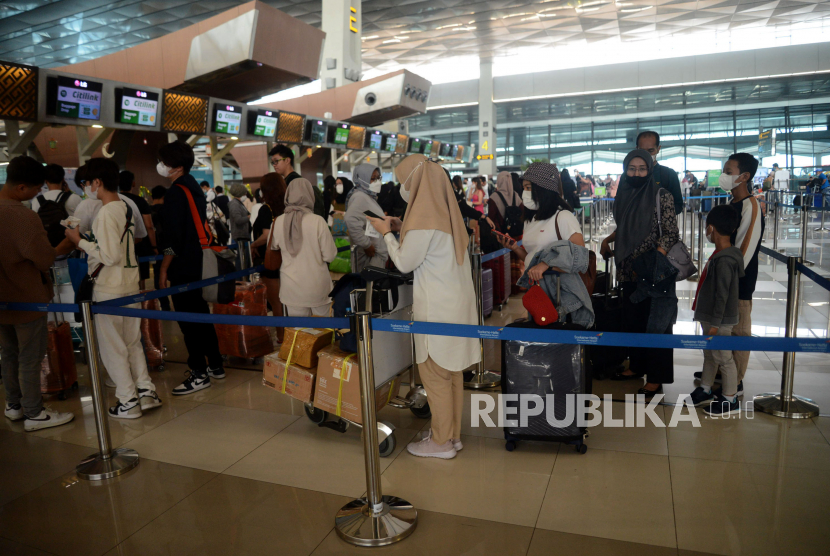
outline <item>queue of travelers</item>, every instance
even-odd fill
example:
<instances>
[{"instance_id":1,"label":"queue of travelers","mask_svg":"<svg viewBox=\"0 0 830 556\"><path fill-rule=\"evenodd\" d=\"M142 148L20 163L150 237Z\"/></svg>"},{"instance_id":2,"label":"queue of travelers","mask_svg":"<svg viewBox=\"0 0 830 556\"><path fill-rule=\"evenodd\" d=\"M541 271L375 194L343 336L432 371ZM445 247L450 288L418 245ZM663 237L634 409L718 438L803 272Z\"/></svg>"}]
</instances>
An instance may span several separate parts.
<instances>
[{"instance_id":1,"label":"queue of travelers","mask_svg":"<svg viewBox=\"0 0 830 556\"><path fill-rule=\"evenodd\" d=\"M48 272L56 257L82 251L96 279L93 300L102 301L139 293L150 277L150 265L136 261L143 254L162 254L152 271L156 290L201 280L204 231L215 242L223 229L240 250L251 248L255 264L279 261L261 274L273 315L329 316L332 281L328 266L338 253L329 227L334 218L343 218L353 251L352 270L390 264L402 272L414 272L414 320L477 325L478 319L468 251L472 222L497 233L498 241L526 266L518 286L538 285L559 304L561 318L589 329L596 324L585 276L591 258L576 215L580 194L613 187L615 230L600 243L600 255L614 260L629 332L672 334L678 302L674 280L651 282L643 277L672 271L667 254L681 239L678 224L680 182L675 172L659 164L660 136L649 130L637 136L637 147L626 156L619 177L597 178L536 161L521 174L500 172L491 190L485 177L451 177L443 166L421 155L409 155L394 169L398 183L383 183L382 169L369 163L356 166L351 178L328 176L322 190L295 171L293 150L278 144L268 153L274 172L264 175L253 195L242 183L230 186L228 195L190 175L195 159L192 146L178 140L159 148L157 172L172 185L152 187L150 202L135 193L135 176L108 159L93 158L77 170L75 179L87 198L66 191L63 169L22 156L11 161L0 197L0 226L8 244L0 257L0 286L4 301L47 303L53 298ZM748 336L764 223L757 200L750 193L759 162L747 153L736 153L724 165L719 186L733 196L730 204L714 208L706 220L706 233L717 249L703 269L695 298L695 317L708 335ZM450 459L461 449L462 373L481 357L476 340L415 334L415 353L432 412L431 431L407 447L412 455ZM46 313L3 310L0 314L0 344L6 397L5 416L32 430L65 424L73 415L44 408L38 379L47 341ZM144 361L138 319L96 314L103 363L116 389L117 404L108 410L112 418L134 419L162 404ZM738 412L749 353L715 351L707 354L692 400L712 413ZM226 377L213 324L179 321L188 356L185 380L170 392L178 397L195 393ZM667 348L629 348L629 366L611 378L645 382L639 392L649 400L674 380L673 350ZM211 309L198 290L176 292L161 300L164 310L208 315ZM55 214L67 217L63 240L53 240ZM549 270L559 273L561 292L555 296Z\"/></svg>"}]
</instances>

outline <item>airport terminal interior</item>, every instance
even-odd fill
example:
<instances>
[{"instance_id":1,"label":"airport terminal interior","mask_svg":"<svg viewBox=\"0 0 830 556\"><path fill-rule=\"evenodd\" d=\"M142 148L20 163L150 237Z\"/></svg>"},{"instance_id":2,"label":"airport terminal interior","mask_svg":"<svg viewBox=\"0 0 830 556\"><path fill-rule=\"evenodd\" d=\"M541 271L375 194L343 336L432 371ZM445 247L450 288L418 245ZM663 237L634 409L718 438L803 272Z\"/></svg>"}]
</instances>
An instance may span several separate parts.
<instances>
[{"instance_id":1,"label":"airport terminal interior","mask_svg":"<svg viewBox=\"0 0 830 556\"><path fill-rule=\"evenodd\" d=\"M197 386L192 351L175 316L185 310L160 306L151 293L121 320L141 323L141 344L160 405L121 419L111 412L123 402L98 354L112 351L95 328L109 314L74 315L79 297L74 255L58 256L47 273L53 284L52 307L35 309L51 323L39 381L45 409L75 418L59 426L29 427L34 417L8 405L0 425L0 556L358 555L362 554L506 556L579 555L695 556L830 555L830 255L830 153L830 2L819 0L516 0L512 1L366 0L8 0L0 3L0 217L9 205L16 158L62 167L61 187L90 203L90 161L104 159L133 175L125 190L154 206L174 180L163 149L173 143L192 153L191 175L206 193L205 230L215 233L221 187L255 224L269 180L307 182L323 207L323 242L339 252L320 263L337 287L377 259L355 239L399 245L363 215L353 231L344 185L374 196L388 216L403 217L403 233L458 233L456 201L465 220L462 257L472 268L458 287L463 295L430 320L418 305L433 294L420 266L410 277L394 256L345 301L373 311L349 316L351 328L296 319L294 303L266 301L269 257L250 249L255 236L229 240L236 285L227 304L212 300L210 314L195 315L217 331L195 345L218 341L224 369ZM474 417L480 407L501 407L515 344L531 348L541 341L498 335L558 326L515 324L536 316L519 277L531 270L504 246L488 244L489 219L506 226L508 205L492 202L504 183L528 211L529 187L553 181L562 190L561 171L568 169L580 201L571 220L598 269L596 296L610 299L620 280L602 254L605 237L628 229L614 220L630 176L626 166L644 131L658 165L679 184L677 231L698 270L677 283L672 380L659 384L663 398L643 418L645 378L618 380L629 362L603 373L591 360L591 348L566 326L575 363L587 382L568 391L595 395L603 422L581 429L575 445L535 433L508 438L507 428ZM726 165L734 153L749 153L758 167L747 181L749 214L759 222L756 282L751 301L751 350L733 414L718 415L687 405L705 362L694 304L716 249L707 216L730 204ZM434 359L417 364L419 320L455 324L457 351L470 344L481 359L465 370L460 438L449 437L451 456L422 457L412 446L433 442L447 418L430 412ZM413 175L420 192L445 179L431 165L439 164L461 189L441 182L440 214L453 221L407 229L406 201L414 222L433 221L406 188ZM165 289L156 280L172 252L150 249L145 290ZM617 329L588 326L595 342L606 333L637 332L624 311ZM286 291L293 230L285 224L281 292ZM0 314L1 365L6 371L9 321ZM0 313L22 314L14 299L0 290ZM0 282L20 262L0 252ZM301 314L346 322L335 299L332 312ZM10 385L4 373L0 391L7 402ZM277 330L282 315L296 320Z\"/></svg>"}]
</instances>

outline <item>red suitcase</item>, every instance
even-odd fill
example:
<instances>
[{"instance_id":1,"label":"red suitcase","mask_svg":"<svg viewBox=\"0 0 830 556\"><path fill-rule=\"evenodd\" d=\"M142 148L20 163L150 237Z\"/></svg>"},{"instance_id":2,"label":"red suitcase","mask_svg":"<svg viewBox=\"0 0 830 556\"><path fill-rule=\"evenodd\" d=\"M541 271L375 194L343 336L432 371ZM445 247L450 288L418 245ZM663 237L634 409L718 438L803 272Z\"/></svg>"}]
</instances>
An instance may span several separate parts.
<instances>
[{"instance_id":1,"label":"red suitcase","mask_svg":"<svg viewBox=\"0 0 830 556\"><path fill-rule=\"evenodd\" d=\"M160 320L141 318L141 332L144 345L145 356L147 360L148 369L152 371L164 371L164 350L162 324ZM152 299L141 302L141 309L161 311L159 299Z\"/></svg>"},{"instance_id":2,"label":"red suitcase","mask_svg":"<svg viewBox=\"0 0 830 556\"><path fill-rule=\"evenodd\" d=\"M511 258L509 252L501 256L484 263L482 268L490 268L493 272L493 301L494 305L503 305L508 298L511 292L510 273L510 265Z\"/></svg>"},{"instance_id":3,"label":"red suitcase","mask_svg":"<svg viewBox=\"0 0 830 556\"><path fill-rule=\"evenodd\" d=\"M269 328L256 326L215 324L221 354L242 358L253 359L272 353L274 349ZM236 286L235 301L230 304L213 304L213 314L220 315L267 316L266 286L260 282L238 282Z\"/></svg>"},{"instance_id":4,"label":"red suitcase","mask_svg":"<svg viewBox=\"0 0 830 556\"><path fill-rule=\"evenodd\" d=\"M77 370L75 364L75 358L70 326L66 321L57 325L52 322L48 322L48 341L46 355L42 363L41 376L41 392L45 394L57 394L59 399L64 400L70 390L77 386Z\"/></svg>"}]
</instances>

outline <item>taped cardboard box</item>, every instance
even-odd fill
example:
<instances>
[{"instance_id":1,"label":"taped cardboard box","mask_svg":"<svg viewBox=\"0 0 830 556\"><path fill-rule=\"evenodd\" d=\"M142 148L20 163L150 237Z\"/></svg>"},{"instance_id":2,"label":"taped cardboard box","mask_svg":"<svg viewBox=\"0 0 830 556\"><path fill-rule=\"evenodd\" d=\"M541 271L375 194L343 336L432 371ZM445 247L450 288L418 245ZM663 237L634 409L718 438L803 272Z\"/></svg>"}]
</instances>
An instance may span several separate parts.
<instances>
[{"instance_id":1,"label":"taped cardboard box","mask_svg":"<svg viewBox=\"0 0 830 556\"><path fill-rule=\"evenodd\" d=\"M332 345L321 350L318 355L317 383L314 396L314 406L335 416L342 417L358 424L362 424L362 419L360 399L359 366L356 354L343 351L336 346ZM388 382L376 389L376 410L380 411L392 399L397 395L400 385L400 376ZM340 411L338 416L338 399Z\"/></svg>"},{"instance_id":2,"label":"taped cardboard box","mask_svg":"<svg viewBox=\"0 0 830 556\"><path fill-rule=\"evenodd\" d=\"M266 356L264 360L263 375L263 385L283 393L283 384L285 380L284 393L305 403L310 403L313 398L317 369L307 369L294 364L289 365L287 374L285 370L286 362L280 358L276 352Z\"/></svg>"},{"instance_id":3,"label":"taped cardboard box","mask_svg":"<svg viewBox=\"0 0 830 556\"><path fill-rule=\"evenodd\" d=\"M290 363L299 365L308 368L316 368L318 364L317 352L332 344L333 331L324 329L285 327L284 340L280 348L279 357L283 360L288 361L290 356Z\"/></svg>"}]
</instances>

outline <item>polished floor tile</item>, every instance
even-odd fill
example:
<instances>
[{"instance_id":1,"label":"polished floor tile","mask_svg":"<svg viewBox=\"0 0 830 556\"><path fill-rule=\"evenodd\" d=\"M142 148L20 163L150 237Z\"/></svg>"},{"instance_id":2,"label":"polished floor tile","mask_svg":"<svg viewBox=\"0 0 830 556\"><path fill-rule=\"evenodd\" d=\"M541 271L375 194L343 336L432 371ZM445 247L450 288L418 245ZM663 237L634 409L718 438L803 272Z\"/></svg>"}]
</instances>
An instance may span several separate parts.
<instances>
[{"instance_id":1,"label":"polished floor tile","mask_svg":"<svg viewBox=\"0 0 830 556\"><path fill-rule=\"evenodd\" d=\"M62 556L86 556L102 554L137 531L172 507L214 477L213 473L143 459L135 470L115 479L101 483L80 480L73 472L52 481L0 508L0 536Z\"/></svg>"},{"instance_id":2,"label":"polished floor tile","mask_svg":"<svg viewBox=\"0 0 830 556\"><path fill-rule=\"evenodd\" d=\"M670 456L737 462L752 463L810 469L825 472L830 471L830 445L811 420L791 420L778 418L758 412L741 414L731 419L708 419L703 412L699 411L701 427L694 427L692 423L682 422L676 427L667 429Z\"/></svg>"},{"instance_id":3,"label":"polished floor tile","mask_svg":"<svg viewBox=\"0 0 830 556\"><path fill-rule=\"evenodd\" d=\"M0 506L5 504L21 496L66 473L74 470L75 466L92 453L90 449L34 437L27 433L17 434L6 431L0 431Z\"/></svg>"},{"instance_id":4,"label":"polished floor tile","mask_svg":"<svg viewBox=\"0 0 830 556\"><path fill-rule=\"evenodd\" d=\"M813 419L812 420L816 425L821 432L825 439L830 443L830 416L820 416Z\"/></svg>"},{"instance_id":5,"label":"polished floor tile","mask_svg":"<svg viewBox=\"0 0 830 556\"><path fill-rule=\"evenodd\" d=\"M676 547L668 457L588 448L585 455L566 449L560 450L537 522L536 528L669 547Z\"/></svg>"},{"instance_id":6,"label":"polished floor tile","mask_svg":"<svg viewBox=\"0 0 830 556\"><path fill-rule=\"evenodd\" d=\"M671 457L672 490L674 494L678 544L679 548L728 555L826 554L830 541L830 531L826 526L830 513L826 502L830 487L830 476L826 473L807 473L799 469L740 463Z\"/></svg>"},{"instance_id":7,"label":"polished floor tile","mask_svg":"<svg viewBox=\"0 0 830 556\"><path fill-rule=\"evenodd\" d=\"M420 508L455 515L525 526L534 526L559 447L557 443L523 442L512 452L506 452L503 440L461 435L465 447L453 461L414 457L407 452L402 453L382 475L383 493L405 498Z\"/></svg>"},{"instance_id":8,"label":"polished floor tile","mask_svg":"<svg viewBox=\"0 0 830 556\"><path fill-rule=\"evenodd\" d=\"M370 549L355 547L340 539L336 531L332 531L314 552L311 556L358 556L368 554L410 556L455 556L459 555L472 556L525 556L533 534L532 528L474 519L439 513L418 508L418 524L413 534L405 540L390 546Z\"/></svg>"},{"instance_id":9,"label":"polished floor tile","mask_svg":"<svg viewBox=\"0 0 830 556\"><path fill-rule=\"evenodd\" d=\"M351 499L348 498L224 475L220 475L112 550L105 556L167 556L178 555L223 556L237 555L252 556L305 556L311 553L332 530L336 512Z\"/></svg>"},{"instance_id":10,"label":"polished floor tile","mask_svg":"<svg viewBox=\"0 0 830 556\"><path fill-rule=\"evenodd\" d=\"M46 552L35 548L34 548L0 537L0 554L7 556L53 556Z\"/></svg>"},{"instance_id":11,"label":"polished floor tile","mask_svg":"<svg viewBox=\"0 0 830 556\"><path fill-rule=\"evenodd\" d=\"M256 379L261 381L261 366L260 372L227 368L226 373L226 378L221 380L211 379L211 387L180 398L190 402L196 402L201 403L210 401L233 389L247 381ZM179 385L186 378L188 370L187 365L176 363L168 363L163 372L155 373L151 375L160 398L167 399L174 397L171 393L172 389Z\"/></svg>"},{"instance_id":12,"label":"polished floor tile","mask_svg":"<svg viewBox=\"0 0 830 556\"><path fill-rule=\"evenodd\" d=\"M643 544L582 535L578 535L540 529L536 529L533 534L533 538L527 556L549 556L555 554L565 554L571 556L676 556L678 551L674 548Z\"/></svg>"},{"instance_id":13,"label":"polished floor tile","mask_svg":"<svg viewBox=\"0 0 830 556\"><path fill-rule=\"evenodd\" d=\"M260 372L260 376L247 381L211 399L209 403L233 407L300 416L304 416L304 404L288 395L283 394L263 385Z\"/></svg>"},{"instance_id":14,"label":"polished floor tile","mask_svg":"<svg viewBox=\"0 0 830 556\"><path fill-rule=\"evenodd\" d=\"M501 390L464 390L464 405L461 431L462 435L466 435L484 437L504 440L504 435L503 428L487 426L486 420L480 419L473 427L471 407L475 398L476 402L476 407L482 408L485 407L484 395L493 399L494 409L489 415L495 425L497 421L498 396Z\"/></svg>"},{"instance_id":15,"label":"polished floor tile","mask_svg":"<svg viewBox=\"0 0 830 556\"><path fill-rule=\"evenodd\" d=\"M350 426L344 434L325 427L319 427L304 416L225 471L226 474L275 483L353 497L361 496L366 489L363 445L360 427ZM411 412L386 407L379 414L377 419L395 424L396 449L390 457L380 458L381 468L385 470L405 448L406 444L423 428L427 421L414 417ZM276 397L282 394L272 392Z\"/></svg>"},{"instance_id":16,"label":"polished floor tile","mask_svg":"<svg viewBox=\"0 0 830 556\"><path fill-rule=\"evenodd\" d=\"M599 409L604 417L601 425L589 428L589 436L586 441L590 449L597 449L632 452L657 455L668 455L668 449L666 431L665 427L658 427L649 419L645 418L645 427L629 427L625 426L615 427L608 426L609 421L606 416L606 403L600 402ZM626 403L611 402L610 408L612 418L624 422L626 411ZM668 424L673 408L658 406L654 411L662 423Z\"/></svg>"},{"instance_id":17,"label":"polished floor tile","mask_svg":"<svg viewBox=\"0 0 830 556\"><path fill-rule=\"evenodd\" d=\"M227 407L211 404L202 405L126 444L125 446L136 450L145 457L176 464L217 472L223 471L247 455L298 418L293 416Z\"/></svg>"}]
</instances>

